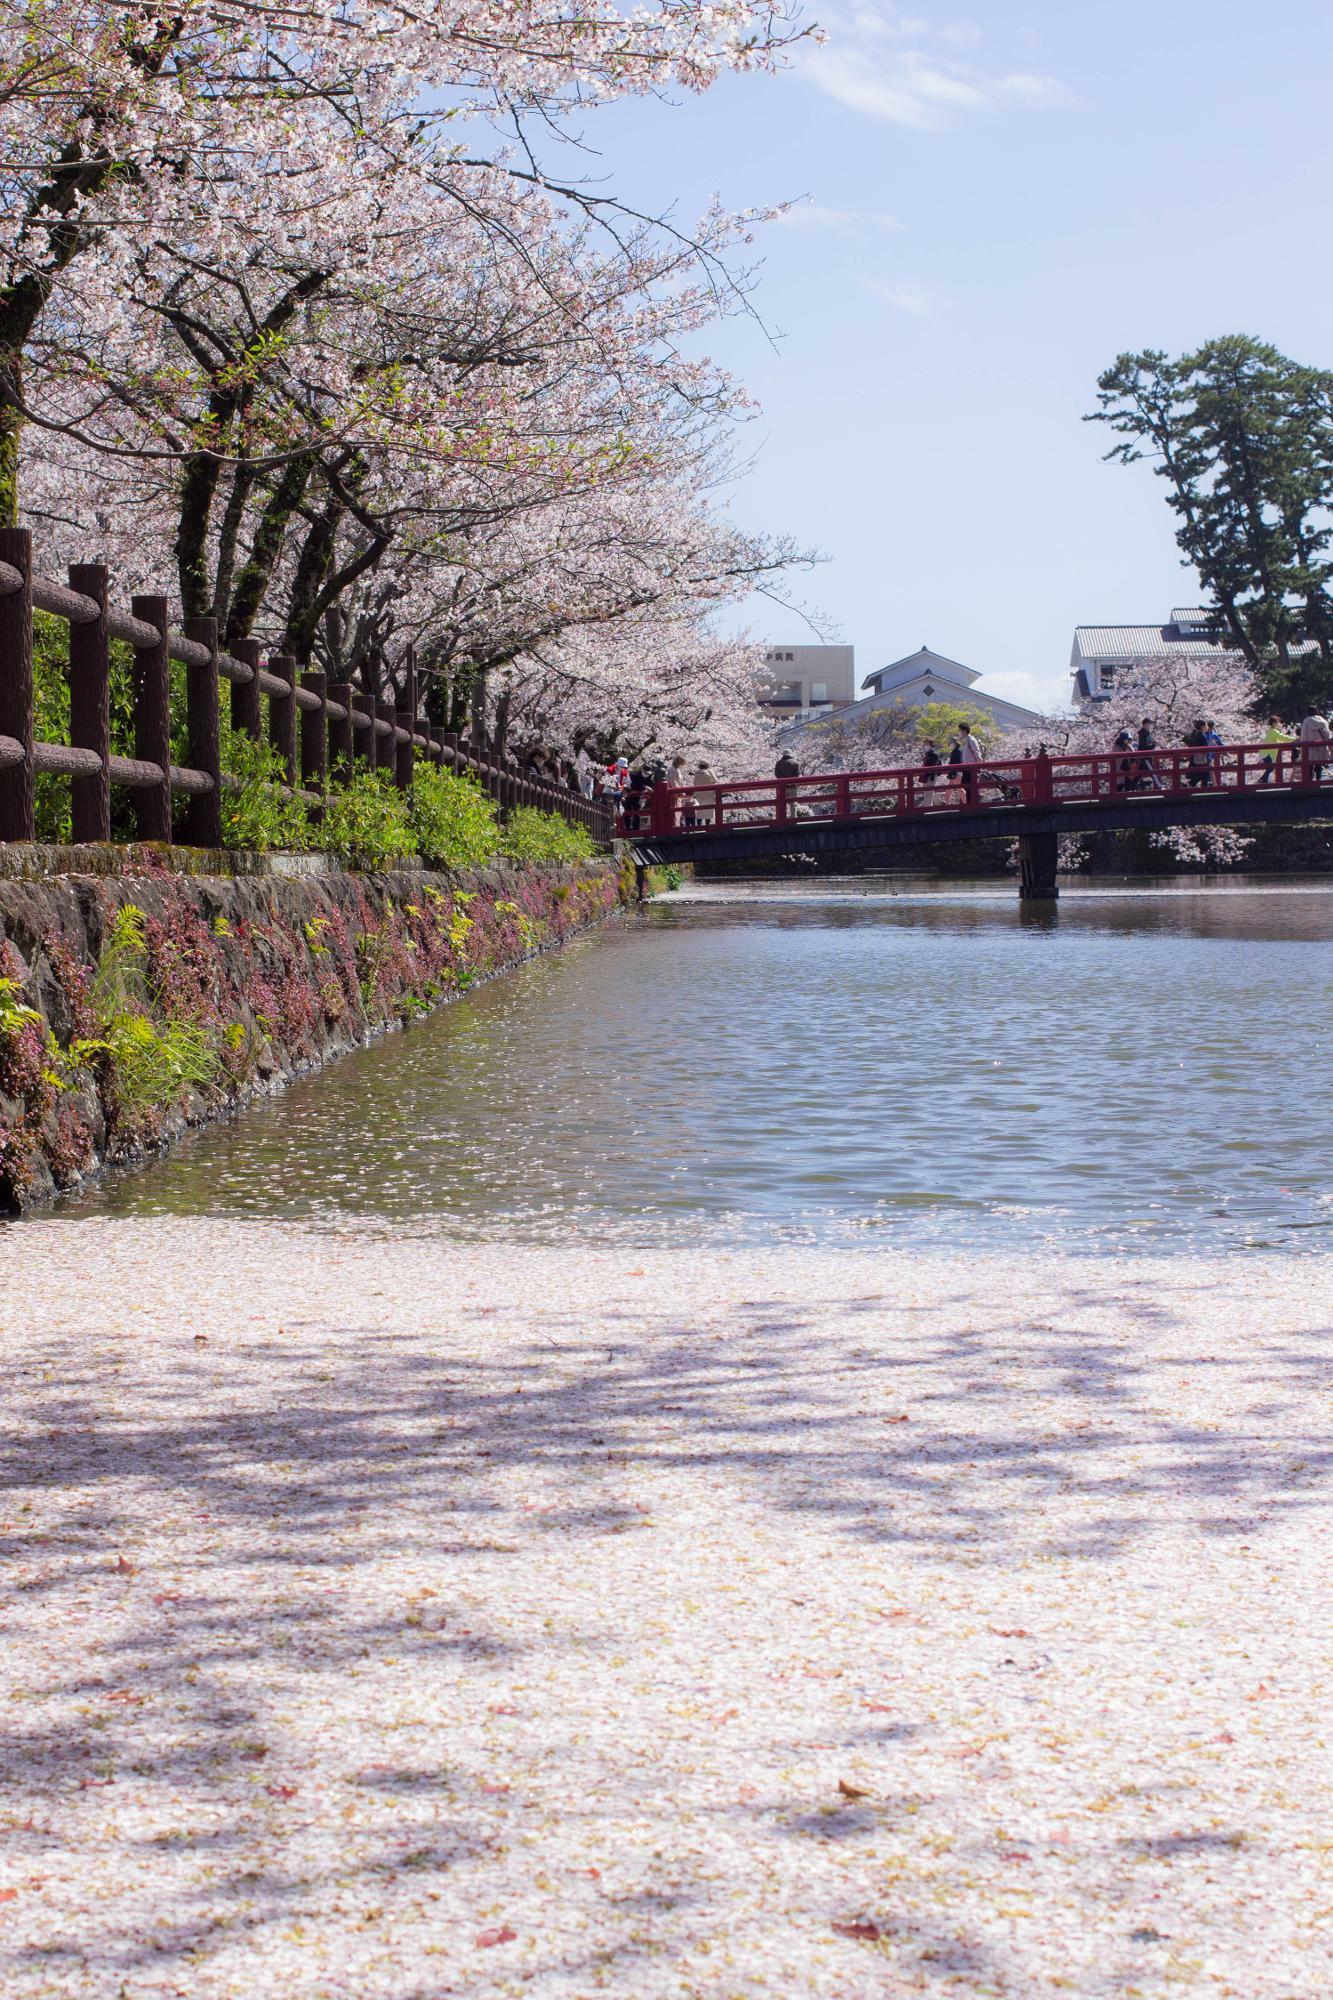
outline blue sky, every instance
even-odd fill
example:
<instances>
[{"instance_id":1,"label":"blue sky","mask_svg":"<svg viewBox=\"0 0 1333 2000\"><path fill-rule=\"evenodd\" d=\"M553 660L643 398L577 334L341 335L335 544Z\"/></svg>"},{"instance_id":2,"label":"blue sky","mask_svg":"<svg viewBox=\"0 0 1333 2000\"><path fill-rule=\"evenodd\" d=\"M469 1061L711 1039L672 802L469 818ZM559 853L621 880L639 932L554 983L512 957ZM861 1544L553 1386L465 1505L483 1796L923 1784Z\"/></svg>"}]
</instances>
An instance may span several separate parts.
<instances>
[{"instance_id":1,"label":"blue sky","mask_svg":"<svg viewBox=\"0 0 1333 2000\"><path fill-rule=\"evenodd\" d=\"M828 37L778 78L730 78L702 98L619 105L593 115L583 129L618 188L691 219L716 192L730 208L807 197L793 218L763 229L757 306L776 344L743 318L714 331L707 345L752 387L764 410L744 441L757 460L732 501L744 522L820 547L829 560L797 589L826 634L855 642L860 675L925 643L979 669L995 692L1042 707L1064 699L1073 625L1159 619L1198 592L1179 564L1159 480L1100 462L1110 436L1079 420L1094 405L1096 374L1125 348L1183 349L1217 333L1247 330L1312 363L1332 363L1330 217L1333 204L1333 10L1315 0L1273 0L1262 10L1235 0L1089 0L926 13L848 0L835 11L812 9ZM747 613L764 638L810 636L799 621L757 601Z\"/></svg>"}]
</instances>

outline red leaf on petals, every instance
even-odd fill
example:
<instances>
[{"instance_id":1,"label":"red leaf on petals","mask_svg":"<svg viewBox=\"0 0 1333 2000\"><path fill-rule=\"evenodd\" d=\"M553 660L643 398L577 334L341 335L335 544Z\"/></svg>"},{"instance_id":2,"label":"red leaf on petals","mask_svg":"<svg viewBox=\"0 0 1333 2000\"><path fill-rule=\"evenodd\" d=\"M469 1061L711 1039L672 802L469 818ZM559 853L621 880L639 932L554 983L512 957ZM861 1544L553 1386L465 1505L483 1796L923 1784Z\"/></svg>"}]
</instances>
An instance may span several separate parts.
<instances>
[{"instance_id":1,"label":"red leaf on petals","mask_svg":"<svg viewBox=\"0 0 1333 2000\"><path fill-rule=\"evenodd\" d=\"M507 1943L515 1940L517 1933L507 1925L481 1931L474 1940L478 1948L487 1948Z\"/></svg>"},{"instance_id":2,"label":"red leaf on petals","mask_svg":"<svg viewBox=\"0 0 1333 2000\"><path fill-rule=\"evenodd\" d=\"M841 1936L868 1941L879 1941L882 1932L875 1923L868 1921L855 1921L853 1922L834 1922L832 1928L835 1933Z\"/></svg>"},{"instance_id":3,"label":"red leaf on petals","mask_svg":"<svg viewBox=\"0 0 1333 2000\"><path fill-rule=\"evenodd\" d=\"M284 1802L296 1796L299 1788L295 1785L281 1784L273 1784L265 1788L268 1795Z\"/></svg>"},{"instance_id":4,"label":"red leaf on petals","mask_svg":"<svg viewBox=\"0 0 1333 2000\"><path fill-rule=\"evenodd\" d=\"M12 1901L16 1899L19 1891L15 1888L0 1889L0 1903Z\"/></svg>"}]
</instances>

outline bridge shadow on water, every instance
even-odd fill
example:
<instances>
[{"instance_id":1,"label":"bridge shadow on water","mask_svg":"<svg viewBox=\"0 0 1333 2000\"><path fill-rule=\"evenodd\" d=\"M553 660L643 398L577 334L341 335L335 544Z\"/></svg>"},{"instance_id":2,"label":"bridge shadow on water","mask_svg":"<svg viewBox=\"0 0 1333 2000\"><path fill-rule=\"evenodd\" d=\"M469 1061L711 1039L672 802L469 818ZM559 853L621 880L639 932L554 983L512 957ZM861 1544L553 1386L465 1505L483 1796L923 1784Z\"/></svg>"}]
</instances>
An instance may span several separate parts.
<instances>
[{"instance_id":1,"label":"bridge shadow on water","mask_svg":"<svg viewBox=\"0 0 1333 2000\"><path fill-rule=\"evenodd\" d=\"M13 1389L23 1417L4 1447L1 1540L14 1627L44 1636L22 1660L27 1699L7 1703L0 1748L5 1789L24 1806L9 1816L10 1861L36 1878L111 1787L140 1784L179 1804L178 1824L125 1831L134 1870L155 1878L155 1912L146 1931L99 1903L50 1926L39 1945L0 1951L16 1979L90 1968L96 1991L137 1993L136 1975L206 1964L244 1912L247 1955L321 1907L333 1884L389 1917L402 1887L487 1862L512 1837L518 1801L478 1795L462 1751L454 1763L375 1749L373 1719L347 1742L339 1794L375 1803L374 1834L317 1858L262 1843L289 1800L271 1743L294 1679L338 1682L390 1650L402 1675L452 1670L495 1688L541 1653L600 1646L596 1625L519 1640L500 1617L507 1561L551 1560L567 1572L604 1537L647 1531L635 1482L729 1481L772 1522L785 1516L864 1549L868 1577L886 1550L933 1571L962 1559L1004 1580L1035 1554L1099 1566L1118 1563L1169 1517L1202 1545L1260 1539L1298 1512L1328 1509L1333 1455L1312 1398L1330 1382L1328 1323L1201 1355L1162 1290L1129 1276L1116 1284L1118 1335L1105 1330L1106 1294L1072 1282L1051 1287L1041 1323L1001 1310L982 1325L965 1288L906 1307L880 1295L747 1300L697 1328L654 1306L598 1304L595 1325L564 1307L530 1310L531 1340L492 1347L496 1310L453 1306L449 1347L417 1328L307 1323L275 1341L237 1334L138 1384L123 1417L108 1400L105 1358L68 1333L41 1343L41 1371ZM642 1954L634 1923L651 1910L669 1938L711 1892L688 1871L617 1897L596 1959L554 1947L545 1971L566 1980L615 1964L629 1983ZM880 1826L884 1800L774 1819L764 1800L715 1799L707 1811L758 1839L859 1842ZM939 1985L1001 1978L983 1943L961 1939L942 1913L938 1926L900 1920L892 1945ZM931 1725L910 1715L848 1731L844 1744L912 1745ZM109 1575L117 1549L135 1550L156 1521L181 1524L179 1547ZM493 1990L484 1971L453 1967L448 1981L400 1985L402 2000ZM535 1515L518 1505L513 1474L545 1496ZM434 1579L429 1608L394 1575L420 1580L425 1565ZM669 1843L672 1800L643 1803ZM569 1819L596 1816L596 1803L570 1792Z\"/></svg>"}]
</instances>

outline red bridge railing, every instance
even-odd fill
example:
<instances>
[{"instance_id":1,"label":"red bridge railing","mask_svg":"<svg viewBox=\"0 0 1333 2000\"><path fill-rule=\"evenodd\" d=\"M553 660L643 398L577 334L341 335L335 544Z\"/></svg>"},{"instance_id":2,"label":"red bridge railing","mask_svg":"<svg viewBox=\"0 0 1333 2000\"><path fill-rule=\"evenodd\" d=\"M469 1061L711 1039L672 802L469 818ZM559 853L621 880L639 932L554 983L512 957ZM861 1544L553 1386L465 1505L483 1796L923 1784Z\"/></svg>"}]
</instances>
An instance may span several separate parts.
<instances>
[{"instance_id":1,"label":"red bridge railing","mask_svg":"<svg viewBox=\"0 0 1333 2000\"><path fill-rule=\"evenodd\" d=\"M913 767L679 788L656 785L638 810L624 809L616 825L619 837L711 835L817 821L842 822L873 818L904 818L994 811L1001 814L1033 806L1112 803L1132 799L1257 795L1333 782L1333 747L1293 743L1284 745L1181 746L1161 749L1067 754L1020 759L988 758L976 766Z\"/></svg>"}]
</instances>

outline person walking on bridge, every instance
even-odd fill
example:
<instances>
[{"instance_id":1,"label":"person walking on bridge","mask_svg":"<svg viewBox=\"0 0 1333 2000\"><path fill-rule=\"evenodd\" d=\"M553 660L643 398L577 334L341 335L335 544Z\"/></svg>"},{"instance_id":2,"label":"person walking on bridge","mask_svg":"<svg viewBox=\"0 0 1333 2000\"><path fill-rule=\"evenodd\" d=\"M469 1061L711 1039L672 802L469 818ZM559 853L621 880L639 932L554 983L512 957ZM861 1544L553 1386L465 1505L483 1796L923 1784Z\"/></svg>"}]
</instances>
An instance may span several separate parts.
<instances>
[{"instance_id":1,"label":"person walking on bridge","mask_svg":"<svg viewBox=\"0 0 1333 2000\"><path fill-rule=\"evenodd\" d=\"M973 733L970 724L964 723L958 731L959 762L965 803L971 806L976 800L978 775L983 754L981 745Z\"/></svg>"},{"instance_id":2,"label":"person walking on bridge","mask_svg":"<svg viewBox=\"0 0 1333 2000\"><path fill-rule=\"evenodd\" d=\"M1137 736L1137 748L1140 753L1136 765L1139 781L1138 789L1142 790L1148 783L1160 794L1164 789L1151 756L1145 754L1157 749L1157 741L1150 717L1145 716L1141 721Z\"/></svg>"},{"instance_id":3,"label":"person walking on bridge","mask_svg":"<svg viewBox=\"0 0 1333 2000\"><path fill-rule=\"evenodd\" d=\"M1209 740L1207 722L1203 719L1197 719L1185 739L1185 743L1191 750L1187 771L1187 782L1190 788L1195 790L1208 787L1211 773L1211 761L1207 748Z\"/></svg>"},{"instance_id":4,"label":"person walking on bridge","mask_svg":"<svg viewBox=\"0 0 1333 2000\"><path fill-rule=\"evenodd\" d=\"M788 749L784 749L775 764L775 776L779 782L776 789L776 803L779 820L788 817L788 786L784 781L799 778L801 768ZM795 816L799 816L799 804L795 810Z\"/></svg>"},{"instance_id":5,"label":"person walking on bridge","mask_svg":"<svg viewBox=\"0 0 1333 2000\"><path fill-rule=\"evenodd\" d=\"M1291 733L1285 726L1280 716L1274 714L1269 717L1263 741L1266 754L1263 759L1263 773L1260 781L1261 785L1267 785L1277 776L1280 782L1282 772L1282 753L1284 748L1293 741Z\"/></svg>"},{"instance_id":6,"label":"person walking on bridge","mask_svg":"<svg viewBox=\"0 0 1333 2000\"><path fill-rule=\"evenodd\" d=\"M1313 706L1300 725L1299 739L1303 749L1303 760L1308 766L1310 780L1316 784L1322 783L1324 770L1330 759L1330 742L1333 738L1328 720Z\"/></svg>"}]
</instances>

